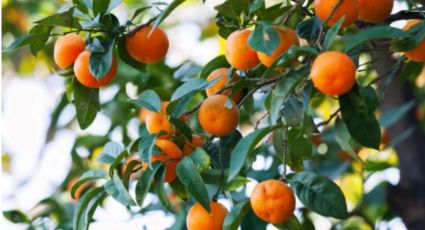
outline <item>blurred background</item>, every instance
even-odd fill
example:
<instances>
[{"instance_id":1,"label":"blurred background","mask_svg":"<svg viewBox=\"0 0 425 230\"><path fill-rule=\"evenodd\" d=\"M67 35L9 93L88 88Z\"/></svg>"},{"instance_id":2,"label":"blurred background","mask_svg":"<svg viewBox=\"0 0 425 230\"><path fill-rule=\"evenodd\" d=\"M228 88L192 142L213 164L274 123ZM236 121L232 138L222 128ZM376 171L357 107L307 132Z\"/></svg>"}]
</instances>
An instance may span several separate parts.
<instances>
[{"instance_id":1,"label":"blurred background","mask_svg":"<svg viewBox=\"0 0 425 230\"><path fill-rule=\"evenodd\" d=\"M98 114L94 123L86 130L81 130L75 120L75 108L70 105L64 105L59 116L55 116L58 106L62 104L65 78L55 74L55 68L52 58L53 38L47 48L34 57L27 46L10 53L2 55L2 176L1 197L3 210L19 209L33 217L45 212L46 207L38 203L47 199L51 202L55 202L65 210L75 204L68 192L72 180L83 172L75 169L81 163L87 168L95 168L102 167L95 160L95 155L101 151L100 144L89 143L90 147L76 147L76 141L84 142L88 138L98 138L100 143L107 137L118 142L123 140L122 130L111 126L115 121L108 113L108 108ZM360 205L366 209L366 217L353 216L350 220L342 223L314 214L310 214L316 229L329 229L336 224L352 229L371 229L367 222L373 222L376 229L406 229L401 220L389 212L385 199L385 189L388 184L397 184L399 180L398 159L391 145L381 150L359 149L361 158L387 165L384 169L370 174L366 179L358 170L364 170L336 147L331 133L327 136L325 130L322 141L315 150L321 164L311 166L336 180L342 188L347 199L349 210L358 209ZM189 63L193 66L201 66L223 52L224 41L218 37L214 18L216 14L214 7L223 0L207 0L203 5L201 1L189 0L171 14L162 25L169 36L171 46L165 62L168 68L181 68L183 63ZM70 1L26 0L2 0L2 49L8 46L18 37L28 32L34 21L54 13ZM174 225L176 217L159 209L153 209L140 216L133 216L122 206L111 198L106 198L103 207L94 213L97 221L92 224L90 229L165 229ZM112 12L124 23L132 14L134 9L150 2L148 1L125 0ZM272 158L267 155L258 155L253 167L254 172L268 170L272 167ZM100 97L102 104L108 102L120 92L120 85L113 85L100 90ZM318 120L331 114L335 107L335 102L323 100L317 106ZM132 118L128 123L126 132L130 138L136 137L139 124L136 111L131 111ZM50 216L38 219L39 224L47 229L53 228L58 217ZM25 225L13 224L1 216L2 229L26 229ZM140 73L124 67L119 69L119 76L132 77L139 77ZM138 94L133 85L125 84L125 94L132 99ZM254 177L243 191L248 195L257 182ZM145 206L159 203L155 196L148 196ZM396 2L394 12L407 8L407 4ZM230 208L230 202L224 199L219 201ZM148 15L155 15L158 11L152 8ZM397 22L393 26L402 27L405 22ZM362 61L367 62L369 57L365 56ZM242 129L252 130L252 125ZM360 74L376 74L372 71ZM275 229L270 224L266 229ZM355 169L347 172L347 167ZM165 79L170 76L157 76Z\"/></svg>"}]
</instances>

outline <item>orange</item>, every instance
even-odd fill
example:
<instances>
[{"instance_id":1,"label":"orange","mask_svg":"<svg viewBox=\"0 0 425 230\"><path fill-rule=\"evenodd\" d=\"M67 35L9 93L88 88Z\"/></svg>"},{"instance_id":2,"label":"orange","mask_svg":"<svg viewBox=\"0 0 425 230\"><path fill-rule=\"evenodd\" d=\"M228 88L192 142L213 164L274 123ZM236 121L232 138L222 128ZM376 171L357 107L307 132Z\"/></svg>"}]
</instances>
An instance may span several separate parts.
<instances>
[{"instance_id":1,"label":"orange","mask_svg":"<svg viewBox=\"0 0 425 230\"><path fill-rule=\"evenodd\" d=\"M148 25L140 28L134 31L127 37L125 42L126 48L131 57L138 61L145 63L153 63L161 61L165 56L168 50L169 46L169 41L167 36L165 32L160 28L155 28L151 33L152 25Z\"/></svg>"},{"instance_id":2,"label":"orange","mask_svg":"<svg viewBox=\"0 0 425 230\"><path fill-rule=\"evenodd\" d=\"M424 62L425 60L425 39L423 39L416 48L409 51L405 52L405 54L409 59L420 62ZM411 20L413 21L409 21L405 27L403 28L404 30L408 30L413 26L420 22L420 20Z\"/></svg>"},{"instance_id":3,"label":"orange","mask_svg":"<svg viewBox=\"0 0 425 230\"><path fill-rule=\"evenodd\" d=\"M335 95L341 95L346 93L351 90L355 83L356 68L354 63L351 58L347 55L341 52L337 51L329 51L321 54L315 59L313 63L310 71L310 75L312 79L314 86L321 92L326 95L334 96Z\"/></svg>"},{"instance_id":4,"label":"orange","mask_svg":"<svg viewBox=\"0 0 425 230\"><path fill-rule=\"evenodd\" d=\"M152 162L161 161L166 167L165 182L169 182L174 180L177 176L176 172L176 168L179 161L183 156L183 155L180 149L176 144L171 141L163 139L158 139L155 143L157 147L158 146L162 153L158 155L152 156L151 161Z\"/></svg>"},{"instance_id":5,"label":"orange","mask_svg":"<svg viewBox=\"0 0 425 230\"><path fill-rule=\"evenodd\" d=\"M292 216L295 209L295 198L294 194L290 188L283 182L278 180L271 179L260 183L255 187L251 195L250 200L251 206L255 214L264 221L269 222L275 224L279 224L284 222Z\"/></svg>"},{"instance_id":6,"label":"orange","mask_svg":"<svg viewBox=\"0 0 425 230\"><path fill-rule=\"evenodd\" d=\"M321 138L320 135L316 135L312 136L312 141L313 145L318 146L320 145L322 141L321 142Z\"/></svg>"},{"instance_id":7,"label":"orange","mask_svg":"<svg viewBox=\"0 0 425 230\"><path fill-rule=\"evenodd\" d=\"M112 64L108 73L104 76L102 80L98 81L95 77L90 71L89 64L89 58L92 52L88 51L83 51L78 57L75 62L74 67L74 73L78 81L83 85L90 88L98 88L107 84L112 81L115 76L117 72L117 61L115 57L113 57Z\"/></svg>"},{"instance_id":8,"label":"orange","mask_svg":"<svg viewBox=\"0 0 425 230\"><path fill-rule=\"evenodd\" d=\"M183 151L183 155L186 156L192 153L196 148L201 147L203 146L204 142L204 138L198 135L192 135L192 142L189 142L186 138L186 141L182 151Z\"/></svg>"},{"instance_id":9,"label":"orange","mask_svg":"<svg viewBox=\"0 0 425 230\"><path fill-rule=\"evenodd\" d=\"M162 131L166 132L168 134L173 134L174 130L174 128L172 124L168 121L168 117L159 113L157 113L153 112L146 117L146 128L149 134L156 134L161 132Z\"/></svg>"},{"instance_id":10,"label":"orange","mask_svg":"<svg viewBox=\"0 0 425 230\"><path fill-rule=\"evenodd\" d=\"M146 119L150 114L154 113L156 112L146 109L147 108L143 108L139 110L139 119L141 123L145 123ZM165 115L167 115L166 109L169 103L168 101L163 101L161 107L161 109L160 114Z\"/></svg>"},{"instance_id":11,"label":"orange","mask_svg":"<svg viewBox=\"0 0 425 230\"><path fill-rule=\"evenodd\" d=\"M276 59L284 53L293 45L299 46L299 40L296 34L291 28L287 27L285 28L275 28L280 38L280 42L279 45L274 51L271 55L267 55L266 53L260 52L257 53L259 59L261 63L267 67L269 67L274 63Z\"/></svg>"},{"instance_id":12,"label":"orange","mask_svg":"<svg viewBox=\"0 0 425 230\"><path fill-rule=\"evenodd\" d=\"M195 203L190 209L187 215L186 221L187 229L190 230L222 230L225 217L228 213L228 210L221 204L212 200L210 203L211 211L210 213L202 207L199 203Z\"/></svg>"},{"instance_id":13,"label":"orange","mask_svg":"<svg viewBox=\"0 0 425 230\"><path fill-rule=\"evenodd\" d=\"M348 27L354 23L358 19L360 9L360 5L358 0L342 0L342 1L337 8L327 23L327 25L331 26L338 22L345 15L345 19L342 25L342 28ZM337 4L341 0L315 0L314 5L316 14L324 23L330 15L332 11Z\"/></svg>"},{"instance_id":14,"label":"orange","mask_svg":"<svg viewBox=\"0 0 425 230\"><path fill-rule=\"evenodd\" d=\"M385 21L391 14L391 12L393 8L394 0L359 0L360 6L359 18L364 21L372 23L379 23Z\"/></svg>"},{"instance_id":15,"label":"orange","mask_svg":"<svg viewBox=\"0 0 425 230\"><path fill-rule=\"evenodd\" d=\"M54 46L54 60L57 65L61 68L64 69L73 64L79 55L84 51L85 47L85 43L84 39L80 36L75 34L68 34L64 36L59 38L56 42Z\"/></svg>"},{"instance_id":16,"label":"orange","mask_svg":"<svg viewBox=\"0 0 425 230\"><path fill-rule=\"evenodd\" d=\"M235 68L241 70L248 70L258 65L259 61L255 50L248 46L248 41L251 31L244 29L246 30L239 30L232 33L227 39L225 46L225 56L228 62Z\"/></svg>"},{"instance_id":17,"label":"orange","mask_svg":"<svg viewBox=\"0 0 425 230\"><path fill-rule=\"evenodd\" d=\"M203 129L211 134L218 136L226 136L232 133L236 128L238 124L239 120L239 110L233 101L231 101L232 105L230 109L226 107L227 97L223 95L213 95L204 100L201 105L199 109L198 118L199 122Z\"/></svg>"},{"instance_id":18,"label":"orange","mask_svg":"<svg viewBox=\"0 0 425 230\"><path fill-rule=\"evenodd\" d=\"M229 79L227 76L229 70L226 68L220 68L211 72L207 78L208 81L212 81L217 78L220 78L216 83L206 90L207 97L213 95L217 93L224 88ZM239 92L234 93L232 97L232 100L236 102L240 100L243 96L243 92L241 91L237 91ZM231 89L227 89L220 93L223 95L227 96L231 95ZM239 75L235 73L234 72L233 77L231 84L239 79Z\"/></svg>"}]
</instances>

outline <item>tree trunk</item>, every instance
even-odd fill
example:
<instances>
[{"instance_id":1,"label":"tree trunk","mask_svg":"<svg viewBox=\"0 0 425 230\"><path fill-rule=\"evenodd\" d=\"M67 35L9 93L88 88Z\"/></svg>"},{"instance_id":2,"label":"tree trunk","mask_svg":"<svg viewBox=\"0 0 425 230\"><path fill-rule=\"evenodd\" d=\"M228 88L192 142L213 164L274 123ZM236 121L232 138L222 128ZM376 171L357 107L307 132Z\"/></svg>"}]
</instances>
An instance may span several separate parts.
<instances>
[{"instance_id":1,"label":"tree trunk","mask_svg":"<svg viewBox=\"0 0 425 230\"><path fill-rule=\"evenodd\" d=\"M395 214L400 216L408 229L415 230L421 230L425 229L425 134L421 131L415 108L411 110L396 123L388 128L389 135L392 140L411 127L415 128L414 132L407 138L398 144L395 148L399 157L400 180L397 185L388 187L387 199L391 208ZM381 102L381 110L384 112L401 105L414 99L412 87L407 83L401 86L396 76L389 85ZM372 60L378 60L374 63L373 67L377 72L379 76L383 76L396 62L388 53L371 52ZM388 49L388 44L378 44L379 48L384 48Z\"/></svg>"}]
</instances>

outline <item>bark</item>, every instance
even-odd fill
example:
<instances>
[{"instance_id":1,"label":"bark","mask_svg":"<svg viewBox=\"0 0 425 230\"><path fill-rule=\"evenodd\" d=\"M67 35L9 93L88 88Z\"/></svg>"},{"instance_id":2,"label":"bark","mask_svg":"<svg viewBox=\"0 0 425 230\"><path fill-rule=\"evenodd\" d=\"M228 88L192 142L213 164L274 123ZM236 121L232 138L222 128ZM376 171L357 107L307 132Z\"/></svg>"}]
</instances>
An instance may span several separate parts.
<instances>
[{"instance_id":1,"label":"bark","mask_svg":"<svg viewBox=\"0 0 425 230\"><path fill-rule=\"evenodd\" d=\"M411 136L410 136L395 147L399 158L400 180L398 184L388 189L387 198L390 207L396 215L400 216L408 229L415 230L421 230L425 229L425 135L420 129L420 125L416 114L416 110L412 109L395 124L388 128L389 135L392 140L411 127L417 127ZM386 90L381 102L381 108L383 112L401 105L414 99L412 87L408 84L400 85L396 76ZM377 72L380 77L385 73L395 64L395 60L387 53L371 52L373 60L377 60L373 67ZM381 48L388 48L388 44L380 44Z\"/></svg>"}]
</instances>

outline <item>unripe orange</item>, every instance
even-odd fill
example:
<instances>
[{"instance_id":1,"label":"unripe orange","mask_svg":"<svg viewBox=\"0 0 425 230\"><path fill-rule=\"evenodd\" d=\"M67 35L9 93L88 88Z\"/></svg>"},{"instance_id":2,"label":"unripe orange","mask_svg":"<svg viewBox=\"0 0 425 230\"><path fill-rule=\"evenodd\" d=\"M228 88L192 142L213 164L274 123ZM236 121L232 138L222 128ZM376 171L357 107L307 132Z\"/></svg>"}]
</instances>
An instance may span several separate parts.
<instances>
[{"instance_id":1,"label":"unripe orange","mask_svg":"<svg viewBox=\"0 0 425 230\"><path fill-rule=\"evenodd\" d=\"M103 80L98 81L95 77L90 71L90 67L89 60L91 53L90 51L83 51L78 57L75 62L74 67L74 73L78 81L83 85L90 88L98 88L102 86L106 85L111 82L114 78L117 72L117 61L115 57L113 57L112 62L112 64L109 71L102 79Z\"/></svg>"},{"instance_id":2,"label":"unripe orange","mask_svg":"<svg viewBox=\"0 0 425 230\"><path fill-rule=\"evenodd\" d=\"M85 47L85 43L84 39L80 36L75 34L68 34L64 36L59 38L56 42L54 46L54 60L57 65L61 68L64 69L68 67L73 64L79 55L84 51Z\"/></svg>"},{"instance_id":3,"label":"unripe orange","mask_svg":"<svg viewBox=\"0 0 425 230\"><path fill-rule=\"evenodd\" d=\"M153 63L161 61L167 53L169 47L169 43L168 38L165 32L160 28L156 28L151 32L152 28L152 24L147 26L144 26L134 31L127 37L125 42L126 48L131 57L138 61L145 63Z\"/></svg>"}]
</instances>

